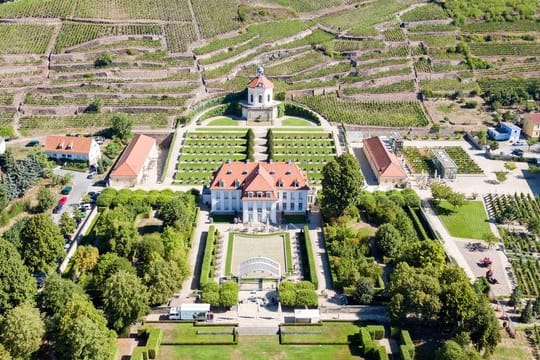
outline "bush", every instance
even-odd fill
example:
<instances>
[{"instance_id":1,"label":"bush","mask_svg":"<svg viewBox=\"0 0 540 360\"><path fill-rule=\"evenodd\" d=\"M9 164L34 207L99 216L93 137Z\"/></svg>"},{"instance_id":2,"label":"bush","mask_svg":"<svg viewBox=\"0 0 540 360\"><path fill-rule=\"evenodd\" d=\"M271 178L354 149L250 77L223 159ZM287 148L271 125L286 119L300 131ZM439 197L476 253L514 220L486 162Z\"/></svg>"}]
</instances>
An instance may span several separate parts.
<instances>
[{"instance_id":1,"label":"bush","mask_svg":"<svg viewBox=\"0 0 540 360\"><path fill-rule=\"evenodd\" d=\"M404 345L400 345L400 355L402 360L412 360L415 358L411 357L410 350L410 346Z\"/></svg>"},{"instance_id":2,"label":"bush","mask_svg":"<svg viewBox=\"0 0 540 360\"><path fill-rule=\"evenodd\" d=\"M130 357L131 360L148 360L149 358L148 352L146 347L142 347L138 346L139 347L135 347Z\"/></svg>"},{"instance_id":3,"label":"bush","mask_svg":"<svg viewBox=\"0 0 540 360\"><path fill-rule=\"evenodd\" d=\"M146 345L147 351L148 349L148 354L150 359L156 359L159 352L159 348L162 340L163 334L161 329L153 328L149 328L145 330L148 336L148 337Z\"/></svg>"},{"instance_id":4,"label":"bush","mask_svg":"<svg viewBox=\"0 0 540 360\"><path fill-rule=\"evenodd\" d=\"M211 263L212 257L212 252L214 244L215 227L212 224L209 228L208 235L206 241L204 255L199 282L199 286L202 286L208 282L210 274Z\"/></svg>"},{"instance_id":5,"label":"bush","mask_svg":"<svg viewBox=\"0 0 540 360\"><path fill-rule=\"evenodd\" d=\"M415 355L415 348L413 343L407 330L401 330L400 335L400 352L402 356L402 359L414 359Z\"/></svg>"},{"instance_id":6,"label":"bush","mask_svg":"<svg viewBox=\"0 0 540 360\"><path fill-rule=\"evenodd\" d=\"M284 106L284 114L286 115L299 117L307 119L312 121L319 125L320 125L319 119L317 115L312 111L308 109L302 107L295 104L289 103L285 103Z\"/></svg>"},{"instance_id":7,"label":"bush","mask_svg":"<svg viewBox=\"0 0 540 360\"><path fill-rule=\"evenodd\" d=\"M368 325L366 327L372 339L379 340L383 338L384 336L385 330L383 325Z\"/></svg>"},{"instance_id":8,"label":"bush","mask_svg":"<svg viewBox=\"0 0 540 360\"><path fill-rule=\"evenodd\" d=\"M113 57L111 53L109 52L104 52L98 57L94 63L95 66L98 67L104 67L112 64L113 60Z\"/></svg>"},{"instance_id":9,"label":"bush","mask_svg":"<svg viewBox=\"0 0 540 360\"><path fill-rule=\"evenodd\" d=\"M478 103L477 102L476 100L470 100L465 103L465 108L472 109L476 108Z\"/></svg>"}]
</instances>

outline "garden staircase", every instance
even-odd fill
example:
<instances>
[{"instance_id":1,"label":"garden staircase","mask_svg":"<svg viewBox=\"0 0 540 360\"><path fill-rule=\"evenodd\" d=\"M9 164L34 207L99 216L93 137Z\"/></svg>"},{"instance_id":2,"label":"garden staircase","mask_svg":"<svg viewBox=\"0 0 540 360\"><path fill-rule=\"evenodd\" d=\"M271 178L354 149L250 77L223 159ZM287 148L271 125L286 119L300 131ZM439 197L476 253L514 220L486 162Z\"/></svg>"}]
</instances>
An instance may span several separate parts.
<instances>
[{"instance_id":1,"label":"garden staircase","mask_svg":"<svg viewBox=\"0 0 540 360\"><path fill-rule=\"evenodd\" d=\"M266 143L267 143L266 135L267 131L266 128L256 128L258 129L253 129L254 131L255 137L254 156L256 161L266 161L268 157L267 152L267 147Z\"/></svg>"}]
</instances>

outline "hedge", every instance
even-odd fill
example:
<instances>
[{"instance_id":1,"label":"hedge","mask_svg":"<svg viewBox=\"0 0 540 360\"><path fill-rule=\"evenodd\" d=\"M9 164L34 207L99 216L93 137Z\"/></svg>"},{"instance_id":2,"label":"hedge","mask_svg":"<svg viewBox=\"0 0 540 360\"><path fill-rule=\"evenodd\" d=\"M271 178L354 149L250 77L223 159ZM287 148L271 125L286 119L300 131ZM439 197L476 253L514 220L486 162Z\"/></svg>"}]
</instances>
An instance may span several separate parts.
<instances>
[{"instance_id":1,"label":"hedge","mask_svg":"<svg viewBox=\"0 0 540 360\"><path fill-rule=\"evenodd\" d=\"M159 348L162 340L163 334L162 330L161 329L153 328L149 328L145 330L148 335L148 339L147 340L146 347L148 350L148 354L150 359L156 359L158 354L159 354Z\"/></svg>"},{"instance_id":2,"label":"hedge","mask_svg":"<svg viewBox=\"0 0 540 360\"><path fill-rule=\"evenodd\" d=\"M385 329L383 325L367 325L366 327L372 339L379 340L383 338L385 333Z\"/></svg>"},{"instance_id":3,"label":"hedge","mask_svg":"<svg viewBox=\"0 0 540 360\"><path fill-rule=\"evenodd\" d=\"M146 347L142 347L138 346L140 347L135 347L135 348L130 357L131 360L148 360L148 354L147 349Z\"/></svg>"},{"instance_id":4,"label":"hedge","mask_svg":"<svg viewBox=\"0 0 540 360\"><path fill-rule=\"evenodd\" d=\"M312 111L296 104L290 103L285 103L284 106L284 114L286 115L299 117L307 119L314 122L318 125L320 125L320 122L318 116Z\"/></svg>"},{"instance_id":5,"label":"hedge","mask_svg":"<svg viewBox=\"0 0 540 360\"><path fill-rule=\"evenodd\" d=\"M400 356L402 360L413 360L413 357L411 357L410 346L406 345L400 345Z\"/></svg>"},{"instance_id":6,"label":"hedge","mask_svg":"<svg viewBox=\"0 0 540 360\"><path fill-rule=\"evenodd\" d=\"M209 228L208 235L206 241L204 254L199 281L199 287L208 282L209 278L210 270L211 266L212 254L214 243L215 228L213 224Z\"/></svg>"},{"instance_id":7,"label":"hedge","mask_svg":"<svg viewBox=\"0 0 540 360\"><path fill-rule=\"evenodd\" d=\"M400 352L402 359L414 359L415 355L415 348L410 336L409 332L406 330L401 330L400 335Z\"/></svg>"},{"instance_id":8,"label":"hedge","mask_svg":"<svg viewBox=\"0 0 540 360\"><path fill-rule=\"evenodd\" d=\"M304 234L304 242L307 258L309 276L306 277L314 284L316 290L318 288L318 280L315 261L314 257L312 244L309 232L309 227L305 225L303 230Z\"/></svg>"}]
</instances>

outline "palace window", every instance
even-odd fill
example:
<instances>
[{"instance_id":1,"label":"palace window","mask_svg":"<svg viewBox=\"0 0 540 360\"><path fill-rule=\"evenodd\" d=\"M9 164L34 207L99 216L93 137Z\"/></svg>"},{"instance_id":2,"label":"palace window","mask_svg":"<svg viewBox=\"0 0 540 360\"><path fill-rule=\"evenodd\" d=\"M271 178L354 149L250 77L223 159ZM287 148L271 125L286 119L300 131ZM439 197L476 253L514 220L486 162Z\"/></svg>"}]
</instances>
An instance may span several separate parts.
<instances>
[{"instance_id":1,"label":"palace window","mask_svg":"<svg viewBox=\"0 0 540 360\"><path fill-rule=\"evenodd\" d=\"M248 192L248 198L251 199L253 198L253 192Z\"/></svg>"},{"instance_id":2,"label":"palace window","mask_svg":"<svg viewBox=\"0 0 540 360\"><path fill-rule=\"evenodd\" d=\"M263 96L261 95L259 95L259 103L263 103Z\"/></svg>"}]
</instances>

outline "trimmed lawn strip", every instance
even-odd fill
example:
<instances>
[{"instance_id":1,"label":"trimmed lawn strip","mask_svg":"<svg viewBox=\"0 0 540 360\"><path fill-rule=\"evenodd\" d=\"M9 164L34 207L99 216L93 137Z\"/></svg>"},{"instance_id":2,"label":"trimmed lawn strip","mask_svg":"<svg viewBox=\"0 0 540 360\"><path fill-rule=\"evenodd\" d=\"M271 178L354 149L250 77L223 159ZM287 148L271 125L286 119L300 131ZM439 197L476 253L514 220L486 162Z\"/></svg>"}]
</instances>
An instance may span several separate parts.
<instances>
[{"instance_id":1,"label":"trimmed lawn strip","mask_svg":"<svg viewBox=\"0 0 540 360\"><path fill-rule=\"evenodd\" d=\"M285 326L280 329L282 329L281 340L282 344L341 344L345 345L358 342L358 334L360 327L354 323L342 322L323 322L322 326Z\"/></svg>"},{"instance_id":2,"label":"trimmed lawn strip","mask_svg":"<svg viewBox=\"0 0 540 360\"><path fill-rule=\"evenodd\" d=\"M483 240L486 234L491 232L488 222L487 216L482 201L468 201L462 206L454 210L451 204L444 200L442 200L439 204L434 206L435 210L451 236L462 238L478 239Z\"/></svg>"},{"instance_id":3,"label":"trimmed lawn strip","mask_svg":"<svg viewBox=\"0 0 540 360\"><path fill-rule=\"evenodd\" d=\"M194 326L193 323L160 323L158 327L163 330L163 338L162 345L202 344L228 343L233 344L234 338L233 331L235 326ZM197 333L203 334L205 335L197 335ZM211 335L207 333L215 333Z\"/></svg>"},{"instance_id":4,"label":"trimmed lawn strip","mask_svg":"<svg viewBox=\"0 0 540 360\"><path fill-rule=\"evenodd\" d=\"M289 117L282 120L282 126L312 126L317 125L310 121L303 119L297 118L293 118Z\"/></svg>"},{"instance_id":5,"label":"trimmed lawn strip","mask_svg":"<svg viewBox=\"0 0 540 360\"><path fill-rule=\"evenodd\" d=\"M217 117L219 118L211 119L207 124L207 126L237 126L239 125L239 121L228 117Z\"/></svg>"},{"instance_id":6,"label":"trimmed lawn strip","mask_svg":"<svg viewBox=\"0 0 540 360\"><path fill-rule=\"evenodd\" d=\"M232 261L233 249L234 237L234 233L230 232L228 238L228 242L226 259L225 268L225 274L226 276L230 276L232 275L231 271Z\"/></svg>"},{"instance_id":7,"label":"trimmed lawn strip","mask_svg":"<svg viewBox=\"0 0 540 360\"><path fill-rule=\"evenodd\" d=\"M285 249L286 261L287 272L290 276L291 275L293 270L292 258L292 254L290 238L290 234L288 232L284 233L284 245Z\"/></svg>"}]
</instances>

